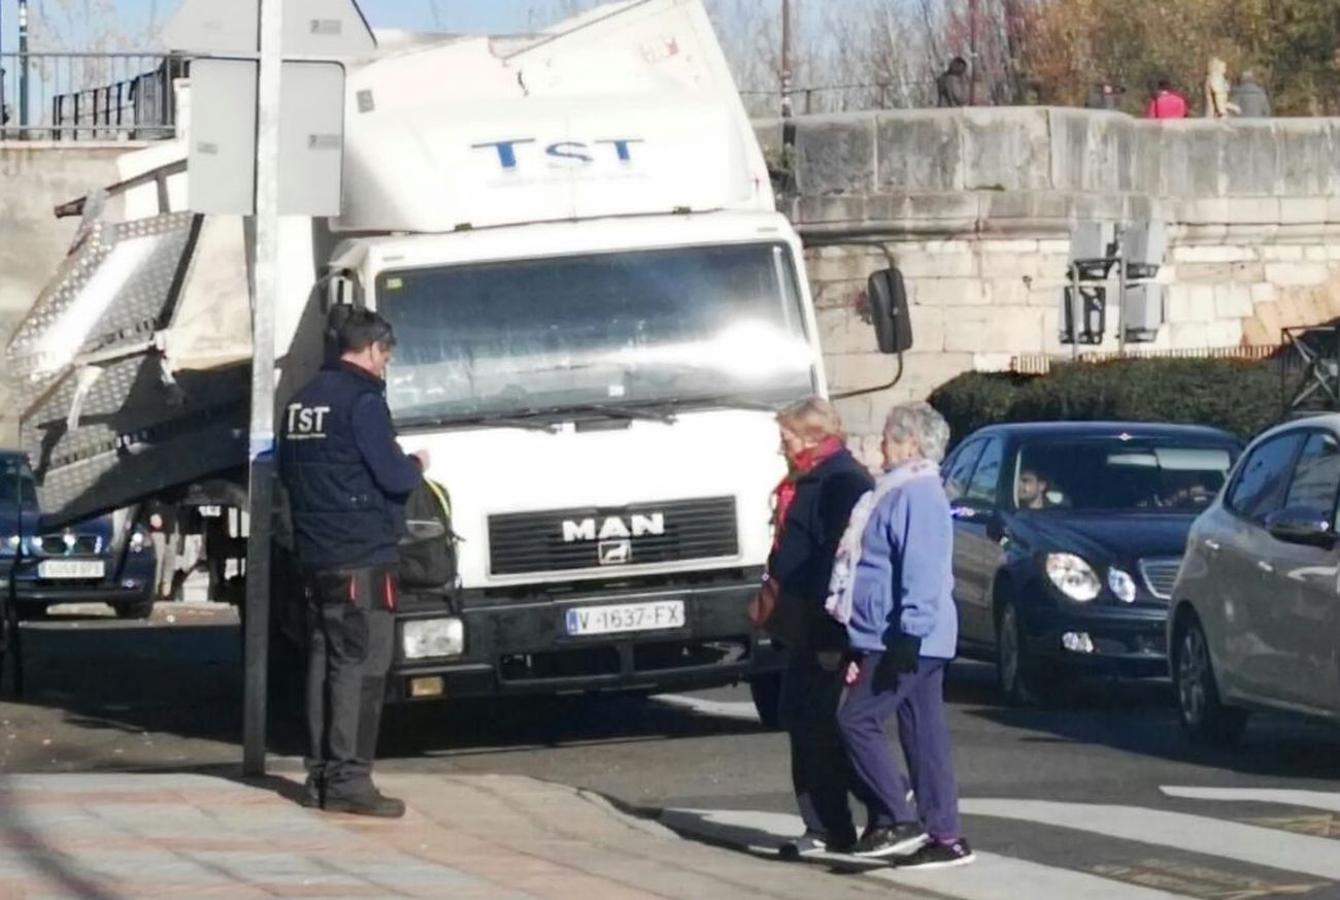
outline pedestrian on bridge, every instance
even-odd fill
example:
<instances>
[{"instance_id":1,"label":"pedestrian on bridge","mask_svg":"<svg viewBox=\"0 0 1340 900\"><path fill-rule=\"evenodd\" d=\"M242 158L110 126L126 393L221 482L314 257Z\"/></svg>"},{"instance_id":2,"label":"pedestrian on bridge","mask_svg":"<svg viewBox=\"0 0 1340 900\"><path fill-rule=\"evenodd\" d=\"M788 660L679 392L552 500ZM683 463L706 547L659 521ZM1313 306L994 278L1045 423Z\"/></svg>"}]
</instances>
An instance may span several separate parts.
<instances>
[{"instance_id":1,"label":"pedestrian on bridge","mask_svg":"<svg viewBox=\"0 0 1340 900\"><path fill-rule=\"evenodd\" d=\"M834 554L854 503L873 485L868 471L847 451L842 421L830 402L815 396L783 409L777 416L789 472L774 493L774 547L770 556L764 590L772 593L772 609L763 624L787 650L788 662L782 678L779 717L790 737L792 782L805 829L804 835L782 847L782 856L795 857L828 851L847 851L857 842L847 793L860 785L850 766L835 718L843 686L846 634L823 610Z\"/></svg>"},{"instance_id":2,"label":"pedestrian on bridge","mask_svg":"<svg viewBox=\"0 0 1340 900\"><path fill-rule=\"evenodd\" d=\"M949 503L938 473L951 432L944 418L926 403L895 406L885 421L882 444L885 472L854 508L835 561L827 610L846 627L855 661L848 667L846 693L837 716L855 770L875 799L871 822L853 852L861 857L897 858L898 866L930 869L966 864L975 858L962 834L943 697L944 672L957 647L957 615L952 597L952 525ZM908 800L907 783L891 753L884 722L894 715L915 798L915 812Z\"/></svg>"}]
</instances>

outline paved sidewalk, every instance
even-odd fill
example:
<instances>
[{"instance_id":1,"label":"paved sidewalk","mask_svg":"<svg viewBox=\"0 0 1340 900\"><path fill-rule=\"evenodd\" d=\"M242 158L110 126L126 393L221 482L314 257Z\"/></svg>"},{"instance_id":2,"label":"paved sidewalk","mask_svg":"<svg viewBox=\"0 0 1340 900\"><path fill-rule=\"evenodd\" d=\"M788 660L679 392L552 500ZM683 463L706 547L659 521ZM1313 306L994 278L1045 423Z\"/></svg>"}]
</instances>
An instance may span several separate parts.
<instances>
[{"instance_id":1,"label":"paved sidewalk","mask_svg":"<svg viewBox=\"0 0 1340 900\"><path fill-rule=\"evenodd\" d=\"M295 803L297 783L274 777L260 785L197 774L61 774L0 776L0 898L283 897L395 897L510 898L767 897L803 900L816 898L919 897L869 879L837 876L817 867L766 860L682 839L655 823L619 812L599 797L567 787L514 776L379 775L383 791L406 799L411 809L402 821L370 820L303 809Z\"/></svg>"}]
</instances>

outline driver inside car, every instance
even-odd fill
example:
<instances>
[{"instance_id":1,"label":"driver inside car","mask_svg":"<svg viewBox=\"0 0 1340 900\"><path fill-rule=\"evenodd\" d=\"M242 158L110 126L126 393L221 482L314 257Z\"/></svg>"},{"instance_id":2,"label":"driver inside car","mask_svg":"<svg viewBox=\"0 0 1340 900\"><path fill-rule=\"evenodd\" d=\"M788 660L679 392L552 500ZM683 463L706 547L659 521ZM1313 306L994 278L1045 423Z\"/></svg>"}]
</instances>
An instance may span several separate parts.
<instances>
[{"instance_id":1,"label":"driver inside car","mask_svg":"<svg viewBox=\"0 0 1340 900\"><path fill-rule=\"evenodd\" d=\"M1041 510L1055 505L1049 495L1052 488L1050 478L1046 475L1033 468L1023 468L1019 475L1016 489L1017 505L1019 509Z\"/></svg>"}]
</instances>

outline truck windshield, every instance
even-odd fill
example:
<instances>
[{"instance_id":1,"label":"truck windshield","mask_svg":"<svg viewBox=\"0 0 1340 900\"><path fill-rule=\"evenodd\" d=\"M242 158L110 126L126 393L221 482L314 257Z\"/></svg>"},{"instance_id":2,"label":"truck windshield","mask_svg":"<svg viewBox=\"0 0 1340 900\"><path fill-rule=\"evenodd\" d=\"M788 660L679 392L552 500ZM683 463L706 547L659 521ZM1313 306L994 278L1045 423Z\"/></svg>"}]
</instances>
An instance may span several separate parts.
<instances>
[{"instance_id":1,"label":"truck windshield","mask_svg":"<svg viewBox=\"0 0 1340 900\"><path fill-rule=\"evenodd\" d=\"M806 338L795 271L787 245L770 243L648 250L384 272L376 280L378 308L394 325L398 343L388 377L388 401L399 422L427 421L597 405L606 409L652 404L689 405L709 397L745 396L754 401L785 400L813 391L812 352Z\"/></svg>"}]
</instances>

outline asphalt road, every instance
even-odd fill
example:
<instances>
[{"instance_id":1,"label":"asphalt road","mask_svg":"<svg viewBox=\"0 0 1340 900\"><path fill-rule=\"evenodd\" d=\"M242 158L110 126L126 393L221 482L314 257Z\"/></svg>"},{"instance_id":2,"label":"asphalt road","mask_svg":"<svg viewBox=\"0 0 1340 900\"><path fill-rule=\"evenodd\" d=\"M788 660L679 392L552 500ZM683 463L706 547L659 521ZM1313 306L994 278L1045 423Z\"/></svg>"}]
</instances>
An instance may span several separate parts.
<instances>
[{"instance_id":1,"label":"asphalt road","mask_svg":"<svg viewBox=\"0 0 1340 900\"><path fill-rule=\"evenodd\" d=\"M1269 717L1256 718L1242 748L1210 751L1189 747L1177 728L1170 689L1159 683L1085 685L1066 708L1020 711L1001 706L985 666L956 662L946 692L968 836L988 864L941 875L933 889L954 897L1129 897L1177 895L1239 899L1272 896L1340 897L1340 734L1324 727ZM384 728L380 767L403 771L515 773L597 790L623 806L716 842L764 849L793 828L785 738L758 725L743 687L656 698L562 698L391 709ZM8 668L0 710L0 773L145 769L207 770L238 761L239 636L234 616L226 611L178 605L159 609L148 624L64 615L24 627L26 696L15 701ZM287 766L301 751L301 731L290 721L275 723L275 749Z\"/></svg>"}]
</instances>

